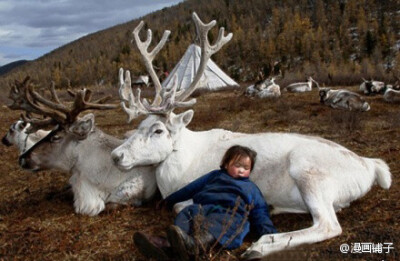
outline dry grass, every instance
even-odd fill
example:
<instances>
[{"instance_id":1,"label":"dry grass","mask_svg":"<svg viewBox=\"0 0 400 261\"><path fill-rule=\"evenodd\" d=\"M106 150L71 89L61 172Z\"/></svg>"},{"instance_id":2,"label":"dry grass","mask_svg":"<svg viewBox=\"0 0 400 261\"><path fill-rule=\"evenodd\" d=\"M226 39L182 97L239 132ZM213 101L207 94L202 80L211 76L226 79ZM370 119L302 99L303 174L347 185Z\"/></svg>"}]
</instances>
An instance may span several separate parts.
<instances>
[{"instance_id":1,"label":"dry grass","mask_svg":"<svg viewBox=\"0 0 400 261\"><path fill-rule=\"evenodd\" d=\"M193 130L206 130L212 128L223 128L235 131L251 133L262 132L293 132L321 136L341 144L362 156L383 158L390 166L393 174L393 186L387 191L375 187L365 196L337 215L344 231L341 236L313 245L299 248L272 256L269 260L398 260L400 209L399 173L400 143L400 118L399 105L385 103L381 96L365 97L371 105L371 111L364 113L350 113L320 105L317 91L297 94L284 92L281 98L273 100L250 99L241 94L243 90L237 91L205 93L198 97L198 101L194 108L195 116L189 127ZM0 146L1 165L0 190L0 259L5 260L144 260L130 240L135 230L159 234L174 220L169 212L159 212L155 210L155 201L141 207L122 207L104 212L94 218L74 214L71 197L57 195L67 183L68 174L52 171L30 173L20 169L18 165L16 148ZM124 113L119 109L100 113L96 112L97 125L106 132L120 137L126 131L135 127L140 120L127 125ZM341 254L338 247L344 243L350 244L358 242L394 243L395 250L388 254ZM310 215L286 214L271 217L279 231L289 231L309 227L312 223ZM0 130L5 134L10 124L18 118L19 113L1 107L1 121ZM243 246L237 250L223 253L220 260L236 260L254 238L250 235Z\"/></svg>"}]
</instances>

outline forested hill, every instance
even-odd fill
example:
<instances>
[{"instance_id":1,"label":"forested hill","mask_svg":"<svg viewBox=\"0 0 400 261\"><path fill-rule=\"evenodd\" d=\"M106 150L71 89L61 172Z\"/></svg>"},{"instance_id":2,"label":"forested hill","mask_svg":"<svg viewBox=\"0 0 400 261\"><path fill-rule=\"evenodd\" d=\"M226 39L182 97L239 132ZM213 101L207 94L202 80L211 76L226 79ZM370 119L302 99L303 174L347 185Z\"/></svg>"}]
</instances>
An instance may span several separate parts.
<instances>
[{"instance_id":1,"label":"forested hill","mask_svg":"<svg viewBox=\"0 0 400 261\"><path fill-rule=\"evenodd\" d=\"M239 82L253 81L261 68L266 74L274 62L278 61L284 73L284 79L302 79L307 75L312 75L322 83L333 84L354 84L360 82L361 77L392 81L395 76L400 76L400 0L248 0L244 1L228 0L187 0L175 6L152 13L140 19L146 21L146 28L153 29L153 47L166 29L172 30L169 40L154 62L158 69L170 71L179 60L194 37L195 31L191 16L194 10L205 23L214 19L229 32L233 32L233 39L212 58L222 69ZM22 79L28 74L36 81L46 86L53 79L59 89L69 85L74 86L101 84L113 84L117 83L118 69L122 67L131 71L133 75L144 74L145 70L135 46L131 43L133 30L140 20L134 20L89 35L61 47L0 77L0 86L7 85L15 79ZM218 34L217 25L209 36L212 41ZM142 40L146 36L143 31Z\"/></svg>"},{"instance_id":2,"label":"forested hill","mask_svg":"<svg viewBox=\"0 0 400 261\"><path fill-rule=\"evenodd\" d=\"M19 61L15 61L2 66L0 66L0 76L7 73L8 72L15 68L24 64L28 62L27 60L17 60Z\"/></svg>"}]
</instances>

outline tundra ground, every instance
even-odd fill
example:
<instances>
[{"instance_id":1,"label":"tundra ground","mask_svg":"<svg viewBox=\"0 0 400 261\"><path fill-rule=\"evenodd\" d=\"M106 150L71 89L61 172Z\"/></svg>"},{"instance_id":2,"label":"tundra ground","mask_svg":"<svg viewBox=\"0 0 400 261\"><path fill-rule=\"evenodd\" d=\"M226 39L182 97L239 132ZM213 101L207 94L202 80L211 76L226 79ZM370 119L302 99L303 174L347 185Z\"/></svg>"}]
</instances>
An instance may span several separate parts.
<instances>
[{"instance_id":1,"label":"tundra ground","mask_svg":"<svg viewBox=\"0 0 400 261\"><path fill-rule=\"evenodd\" d=\"M364 197L354 202L347 208L338 213L338 218L343 230L341 235L330 240L284 252L265 260L399 260L400 236L400 141L400 105L386 103L381 95L369 96L365 97L371 106L371 110L363 113L351 112L332 109L319 103L319 95L316 89L306 93L289 93L283 92L281 97L276 99L250 99L243 95L244 87L239 90L233 90L210 93L204 93L197 97L198 101L194 107L195 117L188 127L193 130L205 130L213 128L222 128L234 131L250 133L265 132L289 132L320 136L336 142L365 157L381 158L389 164L393 177L392 187L387 191L376 186ZM109 208L98 216L91 217L74 214L72 196L59 194L68 183L69 174L56 171L45 171L34 173L23 170L18 166L18 153L16 147L8 147L1 145L0 150L0 254L0 260L146 260L139 253L132 241L132 234L138 230L151 233L161 233L173 220L172 214L165 211L160 212L154 209L156 203L160 198L159 194L152 201L140 207L125 206L116 208ZM120 109L111 111L95 112L97 126L111 135L122 137L123 133L136 127L140 119L127 125L125 112ZM306 214L282 214L271 217L279 232L290 231L309 227L312 223L311 216ZM369 250L364 248L364 253L341 253L340 248L341 244L371 246L371 243L383 245L382 253L365 253ZM11 123L18 119L20 112L10 110L4 106L0 108L0 129L2 134L6 133ZM241 248L234 251L225 251L215 260L238 260L239 256L254 239L250 234ZM357 87L350 87L352 91L357 91Z\"/></svg>"}]
</instances>

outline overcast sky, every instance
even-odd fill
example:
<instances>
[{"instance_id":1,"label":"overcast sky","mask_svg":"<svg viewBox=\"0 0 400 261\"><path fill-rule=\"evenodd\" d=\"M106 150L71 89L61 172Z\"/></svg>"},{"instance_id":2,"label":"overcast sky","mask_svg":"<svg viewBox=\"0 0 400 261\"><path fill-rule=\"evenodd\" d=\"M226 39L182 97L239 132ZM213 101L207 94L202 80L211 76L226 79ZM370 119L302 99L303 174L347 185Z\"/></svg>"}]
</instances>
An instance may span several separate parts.
<instances>
[{"instance_id":1,"label":"overcast sky","mask_svg":"<svg viewBox=\"0 0 400 261\"><path fill-rule=\"evenodd\" d=\"M18 60L33 60L61 46L88 34L120 24L137 18L154 11L182 2L184 0L0 0L0 66Z\"/></svg>"}]
</instances>

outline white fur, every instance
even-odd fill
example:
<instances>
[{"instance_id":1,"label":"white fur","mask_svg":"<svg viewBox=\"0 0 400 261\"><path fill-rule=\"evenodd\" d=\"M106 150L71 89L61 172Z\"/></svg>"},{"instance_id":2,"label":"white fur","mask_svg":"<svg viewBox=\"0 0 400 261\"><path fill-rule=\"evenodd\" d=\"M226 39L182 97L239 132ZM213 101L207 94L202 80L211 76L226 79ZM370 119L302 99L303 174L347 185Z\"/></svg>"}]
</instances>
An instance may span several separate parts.
<instances>
[{"instance_id":1,"label":"white fur","mask_svg":"<svg viewBox=\"0 0 400 261\"><path fill-rule=\"evenodd\" d=\"M244 256L250 255L253 250L265 255L281 250L289 246L318 242L339 235L341 231L335 212L348 205L368 192L373 184L377 182L385 189L389 188L391 183L391 174L387 165L382 160L364 158L333 142L317 137L285 133L269 133L251 134L235 133L220 129L198 132L194 132L186 128L193 116L194 111L190 110L178 115L173 114L167 119L160 116L150 116L140 124L137 132L112 152L112 157L120 168L126 169L145 164L157 164L156 174L157 184L163 197L167 196L202 175L219 167L220 160L227 149L235 144L247 146L258 152L257 162L250 177L259 187L268 203L274 207L272 214L287 212L305 213L310 212L313 218L314 226L298 231L263 236L248 249Z\"/></svg>"},{"instance_id":2,"label":"white fur","mask_svg":"<svg viewBox=\"0 0 400 261\"><path fill-rule=\"evenodd\" d=\"M26 123L26 125L23 120L18 120L10 126L10 128L6 135L3 138L3 143L7 143L11 145L15 145L17 146L20 153L21 154L32 146L38 141L49 133L49 131L41 130L39 130L33 133L28 134L26 130L30 127L30 123Z\"/></svg>"},{"instance_id":3,"label":"white fur","mask_svg":"<svg viewBox=\"0 0 400 261\"><path fill-rule=\"evenodd\" d=\"M391 88L387 88L384 94L384 99L385 101L390 102L396 103L400 102L400 92L399 90L395 90Z\"/></svg>"},{"instance_id":4,"label":"white fur","mask_svg":"<svg viewBox=\"0 0 400 261\"><path fill-rule=\"evenodd\" d=\"M271 98L271 97L275 98L280 96L281 94L280 90L280 86L277 84L273 83L266 88L258 92L256 96L260 98Z\"/></svg>"},{"instance_id":5,"label":"white fur","mask_svg":"<svg viewBox=\"0 0 400 261\"><path fill-rule=\"evenodd\" d=\"M366 111L370 110L370 105L358 94L344 89L332 90L329 88L320 88L319 91L320 97L320 101L324 104L329 106L333 108L349 110L350 111Z\"/></svg>"},{"instance_id":6,"label":"white fur","mask_svg":"<svg viewBox=\"0 0 400 261\"><path fill-rule=\"evenodd\" d=\"M312 81L313 81L312 77L308 77L308 81L306 82L301 82L289 84L285 89L290 92L304 92L311 91L312 89Z\"/></svg>"},{"instance_id":7,"label":"white fur","mask_svg":"<svg viewBox=\"0 0 400 261\"><path fill-rule=\"evenodd\" d=\"M384 82L371 80L372 81L368 81L364 79L363 78L363 83L360 84L360 92L361 90L364 94L377 93L381 92L385 87L385 86ZM366 86L369 85L371 86L370 89Z\"/></svg>"},{"instance_id":8,"label":"white fur","mask_svg":"<svg viewBox=\"0 0 400 261\"><path fill-rule=\"evenodd\" d=\"M110 154L113 149L122 144L123 140L119 140L104 133L94 126L94 114L89 114L78 120L68 128L57 133L57 137L50 139L35 146L33 150L22 155L20 161L23 167L32 170L55 169L70 173L71 177L69 181L72 187L74 198L74 204L75 212L92 216L96 215L103 211L106 203L111 202L121 204L139 204L144 200L148 199L153 196L156 190L156 185L153 167L143 167L133 168L128 171L122 171L113 164Z\"/></svg>"},{"instance_id":9,"label":"white fur","mask_svg":"<svg viewBox=\"0 0 400 261\"><path fill-rule=\"evenodd\" d=\"M254 85L250 85L246 90L246 95L249 96L254 96L260 98L264 98L279 97L281 94L280 90L280 86L274 82L274 78L270 79L268 79L265 81L256 86Z\"/></svg>"}]
</instances>

